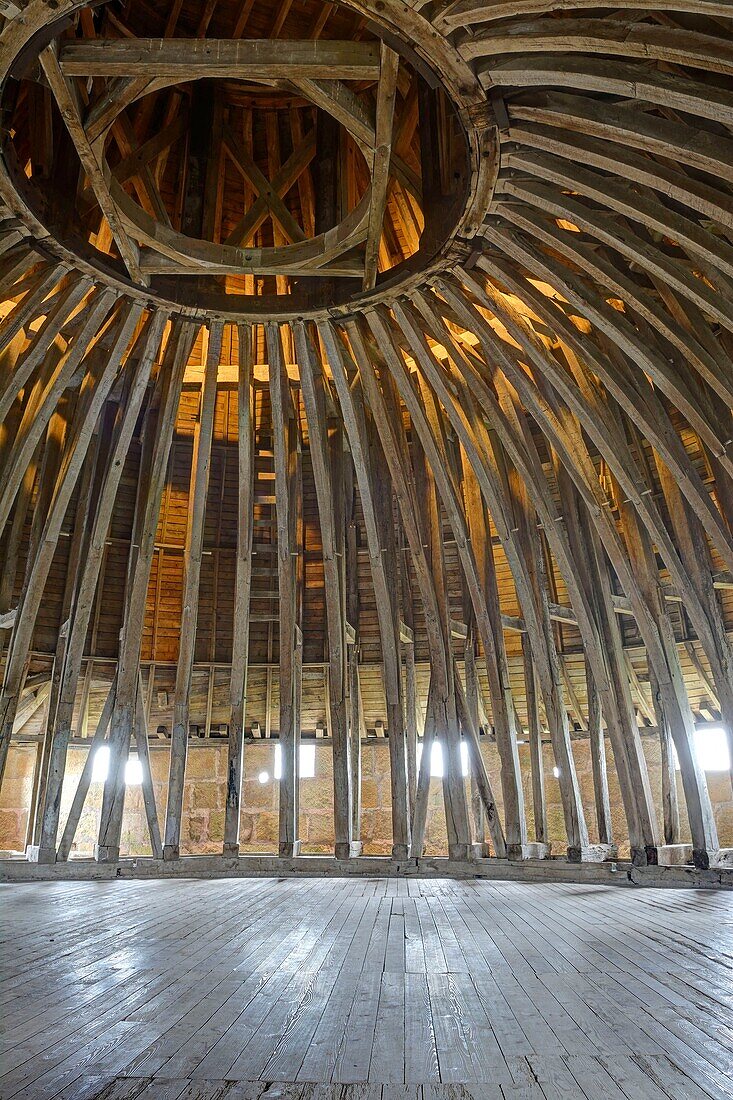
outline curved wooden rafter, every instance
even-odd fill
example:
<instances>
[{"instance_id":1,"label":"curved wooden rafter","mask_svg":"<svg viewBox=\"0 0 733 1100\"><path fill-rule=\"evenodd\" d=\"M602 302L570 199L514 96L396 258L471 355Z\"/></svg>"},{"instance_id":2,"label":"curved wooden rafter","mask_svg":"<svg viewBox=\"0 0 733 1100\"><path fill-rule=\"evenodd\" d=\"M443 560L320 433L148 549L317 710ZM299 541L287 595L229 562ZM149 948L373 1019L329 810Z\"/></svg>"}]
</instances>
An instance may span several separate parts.
<instances>
[{"instance_id":1,"label":"curved wooden rafter","mask_svg":"<svg viewBox=\"0 0 733 1100\"><path fill-rule=\"evenodd\" d=\"M311 70L276 46L254 74L297 103L308 99L349 129L350 195L338 197L311 130L288 155L272 144L269 178L250 158L247 135L220 133L252 204L220 238L195 239L155 214L166 157L190 138L190 120L178 125L169 98L161 140L120 128L172 95L166 56L184 66L186 40L172 26L147 81L125 40L101 37L44 54L43 69L80 154L82 210L114 204L109 228L133 278L215 273L248 277L317 274L327 289L314 311L233 326L218 314L168 308L94 274L51 241L35 241L6 165L0 181L0 286L7 301L0 320L0 518L6 563L17 579L1 588L6 656L0 706L0 770L5 763L43 624L41 608L68 532L66 632L55 647L35 827L41 859L67 859L90 782L85 769L59 845L65 764L97 605L108 597L103 567L125 479L137 482L114 684L93 741L110 746L110 766L99 824L98 859L118 859L124 808L124 766L133 742L146 772L146 813L153 852L171 860L180 857L194 672L207 589L204 555L232 554L233 623L224 855L240 853L251 665L278 666L283 762L279 826L280 855L299 853L298 751L304 708L304 662L323 670L325 720L334 750L334 846L339 859L358 855L362 648L369 645L389 744L393 857L420 858L427 844L431 744L446 744L443 786L449 858L464 860L482 845L500 859L548 854L542 736L556 761L569 859L613 857L609 771L617 777L634 861L665 862L681 839L670 747L676 747L694 862L708 868L726 844L695 748L695 725L704 709L721 722L733 757L733 369L733 60L730 5L703 0L646 5L627 0L606 13L590 0L460 0L441 6L383 2L377 20L387 34L413 34L415 58L441 65L445 101L417 82L408 89L390 45L366 46L353 56L384 80L367 95L353 92L346 69ZM145 634L164 582L155 555L166 546L162 509L174 476L186 495L183 575L164 846L146 750L158 644ZM468 198L442 252L423 211L454 160L430 157L430 142L445 148L466 134ZM652 723L666 764L664 805L657 807L643 740ZM579 779L577 737L587 738L595 787L589 806ZM415 264L407 280L385 278L389 258L409 244ZM534 842L522 776L524 728L531 746ZM364 283L346 305L328 297L331 280L344 276ZM500 773L501 813L482 750L495 743ZM461 770L461 744L467 745L476 798L470 812ZM268 555L277 566L265 606L257 571ZM193 56L205 76L215 39L198 38ZM194 444L182 475L177 447L192 421ZM227 532L227 454L237 488ZM0 36L10 53L22 36L8 23ZM266 460L271 492L259 490L256 469ZM377 16L372 0L353 0L356 14ZM86 101L77 80L82 71L96 79ZM366 588L370 611L351 622ZM215 668L210 677L207 729L214 704ZM351 213L329 222L337 198ZM420 695L416 661L430 671ZM250 39L225 54L249 57ZM340 44L304 51L322 59ZM101 151L120 139L110 164ZM423 759L416 765L424 709ZM261 243L268 218L274 244Z\"/></svg>"}]
</instances>

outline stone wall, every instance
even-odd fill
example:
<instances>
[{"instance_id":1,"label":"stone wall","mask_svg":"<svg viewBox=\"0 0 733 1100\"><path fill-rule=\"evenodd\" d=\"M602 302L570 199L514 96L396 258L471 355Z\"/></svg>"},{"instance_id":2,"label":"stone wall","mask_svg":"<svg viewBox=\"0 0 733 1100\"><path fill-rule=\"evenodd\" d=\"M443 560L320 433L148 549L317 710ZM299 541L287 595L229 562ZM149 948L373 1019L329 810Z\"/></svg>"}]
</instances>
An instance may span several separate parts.
<instances>
[{"instance_id":1,"label":"stone wall","mask_svg":"<svg viewBox=\"0 0 733 1100\"><path fill-rule=\"evenodd\" d=\"M203 744L193 744L189 752L181 845L182 854L203 854L220 852L223 835L227 746L214 741ZM277 782L273 779L275 741L246 743L241 833L243 853L271 853L277 850ZM363 744L362 805L362 836L365 854L387 854L391 847L390 774L387 741ZM300 833L305 853L331 852L333 844L332 755L330 745L316 744L316 777L301 780ZM36 745L12 744L0 797L0 850L18 851L24 848ZM140 787L129 787L126 802L121 846L123 855L151 854ZM708 781L722 846L733 846L733 797L728 773L708 773ZM562 853L566 842L558 780L552 775L554 761L550 747L545 745L544 759L549 833L555 853ZM93 783L80 824L73 855L90 855L94 848L103 784ZM432 779L427 835L427 854L445 854L447 844L440 780ZM592 774L587 741L572 744L591 838L596 837ZM607 745L609 779L615 839L623 855L628 852L628 835L612 755ZM162 826L169 759L168 746L153 743L151 755L157 805ZM65 821L87 749L72 745L63 792L61 822ZM661 808L661 773L659 747L655 739L643 740L656 805ZM533 834L528 746L519 747L530 840ZM484 743L483 753L500 809L501 793L498 760L494 744ZM682 789L678 779L682 817L682 839L689 839ZM262 784L257 777L265 771L269 778Z\"/></svg>"}]
</instances>

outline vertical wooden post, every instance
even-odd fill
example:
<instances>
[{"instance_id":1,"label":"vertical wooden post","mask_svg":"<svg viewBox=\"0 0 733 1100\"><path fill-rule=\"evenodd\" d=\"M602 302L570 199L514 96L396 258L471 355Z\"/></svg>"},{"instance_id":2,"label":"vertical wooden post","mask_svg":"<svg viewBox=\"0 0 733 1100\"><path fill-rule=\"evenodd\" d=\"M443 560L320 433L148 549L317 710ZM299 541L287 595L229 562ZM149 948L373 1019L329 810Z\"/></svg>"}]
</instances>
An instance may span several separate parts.
<instances>
[{"instance_id":1,"label":"vertical wooden post","mask_svg":"<svg viewBox=\"0 0 733 1100\"><path fill-rule=\"evenodd\" d=\"M478 732L480 727L479 714L479 687L475 652L476 644L472 629L470 630L464 651L464 659L466 686L466 703L472 724ZM470 804L474 842L478 847L480 855L487 857L490 853L486 838L486 821L485 812L478 785L475 772L472 768L470 779Z\"/></svg>"},{"instance_id":2,"label":"vertical wooden post","mask_svg":"<svg viewBox=\"0 0 733 1100\"><path fill-rule=\"evenodd\" d=\"M131 361L125 373L125 384L114 427L109 455L87 546L85 559L74 598L57 704L54 719L51 753L53 760L41 813L42 822L38 856L40 861L50 860L56 846L62 785L78 682L83 660L84 647L106 547L106 541L124 465L147 388L153 362L159 348L167 314L151 314L130 357ZM138 353L140 362L132 366Z\"/></svg>"},{"instance_id":3,"label":"vertical wooden post","mask_svg":"<svg viewBox=\"0 0 733 1100\"><path fill-rule=\"evenodd\" d=\"M274 448L276 510L278 534L279 640L280 717L279 739L281 754L281 770L279 808L279 855L286 857L297 856L300 851L299 828L299 787L300 709L302 642L299 619L300 607L297 577L298 547L296 525L297 498L299 487L299 434L284 359L280 329L276 322L268 322L266 327Z\"/></svg>"},{"instance_id":4,"label":"vertical wooden post","mask_svg":"<svg viewBox=\"0 0 733 1100\"><path fill-rule=\"evenodd\" d=\"M93 771L95 753L105 740L113 711L116 686L116 673L106 699L94 734L89 742L87 756L77 786L56 855L57 861L63 862L68 859L91 782Z\"/></svg>"},{"instance_id":5,"label":"vertical wooden post","mask_svg":"<svg viewBox=\"0 0 733 1100\"><path fill-rule=\"evenodd\" d=\"M143 682L141 670L139 676L139 685L136 706L135 731L135 739L138 756L142 772L142 779L141 783L144 807L148 828L152 854L154 858L162 859L163 855L151 767Z\"/></svg>"},{"instance_id":6,"label":"vertical wooden post","mask_svg":"<svg viewBox=\"0 0 733 1100\"><path fill-rule=\"evenodd\" d=\"M60 628L54 659L50 692L43 738L35 783L36 793L31 809L30 849L27 853L29 859L37 858L42 828L42 810L44 806L56 713L59 699L65 655L71 630L72 605L82 564L86 557L87 540L93 495L98 489L99 465L103 465L108 444L108 431L112 417L108 409L103 414L102 423L93 448L88 455L84 467L81 486L77 503L63 593Z\"/></svg>"},{"instance_id":7,"label":"vertical wooden post","mask_svg":"<svg viewBox=\"0 0 733 1100\"><path fill-rule=\"evenodd\" d=\"M335 852L336 859L346 859L359 851L352 852L352 807L351 772L346 700L346 648L343 594L343 540L339 543L342 528L343 508L339 508L340 524L335 503L335 492L342 492L340 464L334 470L333 481L331 471L334 464L329 451L329 430L326 420L323 376L308 335L302 322L294 324L296 352L300 369L301 387L308 425L310 448L322 538L329 663L329 681L328 702L333 751Z\"/></svg>"},{"instance_id":8,"label":"vertical wooden post","mask_svg":"<svg viewBox=\"0 0 733 1100\"><path fill-rule=\"evenodd\" d=\"M691 832L694 864L704 869L710 866L718 849L717 831L705 775L698 761L694 748L694 723L681 672L677 650L651 542L634 508L619 495L619 506L623 532L629 551L634 578L643 598L649 627L642 632L647 648L648 660L656 678L659 697L677 751Z\"/></svg>"},{"instance_id":9,"label":"vertical wooden post","mask_svg":"<svg viewBox=\"0 0 733 1100\"><path fill-rule=\"evenodd\" d=\"M404 431L391 393L389 404L383 393L363 334L356 322L348 322L346 328L358 365L365 393L373 413L410 545L426 616L433 674L436 682L436 723L445 737L446 751L445 755L444 788L450 858L460 860L469 856L470 839L465 789L461 773L460 752L460 730L457 717L455 694L452 683L453 669L448 652L450 642L446 617L441 613L440 598L425 549L413 479L407 465L407 453ZM436 513L434 532L435 538L441 538ZM389 367L392 372L396 367L394 356L389 357ZM384 374L385 385L389 388L391 375ZM375 317L371 312L368 316L370 325L374 325ZM386 352L390 349L382 343L382 349Z\"/></svg>"},{"instance_id":10,"label":"vertical wooden post","mask_svg":"<svg viewBox=\"0 0 733 1100\"><path fill-rule=\"evenodd\" d=\"M354 363L336 331L330 323L323 323L319 328L331 369L352 454L364 517L364 523L376 600L382 650L382 662L389 732L392 824L393 842L392 853L393 859L404 859L408 856L410 841L406 763L400 748L404 741L404 726L399 653L399 641L396 591L389 581L384 559L381 520L378 512L369 436L361 390ZM382 485L381 494L387 495Z\"/></svg>"},{"instance_id":11,"label":"vertical wooden post","mask_svg":"<svg viewBox=\"0 0 733 1100\"><path fill-rule=\"evenodd\" d=\"M731 771L733 777L733 647L728 637L717 593L713 584L709 546L704 528L669 470L655 451L656 465L676 542L692 588L696 592L704 617L703 623L698 615L691 618L709 661L713 681L720 706L722 727L726 731Z\"/></svg>"},{"instance_id":12,"label":"vertical wooden post","mask_svg":"<svg viewBox=\"0 0 733 1100\"><path fill-rule=\"evenodd\" d=\"M234 621L231 681L231 713L229 736L224 843L223 854L236 856L239 852L240 809L243 773L244 738L247 692L247 675L252 565L254 478L254 416L252 383L253 367L253 335L250 325L238 326L239 360L238 401L238 499Z\"/></svg>"},{"instance_id":13,"label":"vertical wooden post","mask_svg":"<svg viewBox=\"0 0 733 1100\"><path fill-rule=\"evenodd\" d=\"M402 614L404 624L412 636L409 640L402 640L401 647L404 660L405 677L404 688L404 704L409 806L411 817L414 815L417 783L418 708L419 704L416 671L414 633L414 617L413 596L410 575L409 546L405 545L404 534L401 530L401 535L398 545L398 569L400 578Z\"/></svg>"},{"instance_id":14,"label":"vertical wooden post","mask_svg":"<svg viewBox=\"0 0 733 1100\"><path fill-rule=\"evenodd\" d=\"M530 643L527 635L523 633L521 641L527 712L533 803L534 830L535 840L540 843L550 845L548 831L541 729L535 672Z\"/></svg>"},{"instance_id":15,"label":"vertical wooden post","mask_svg":"<svg viewBox=\"0 0 733 1100\"><path fill-rule=\"evenodd\" d=\"M345 505L344 509L346 529L345 548L346 620L352 633L347 649L347 680L352 802L352 844L360 843L361 833L361 773L362 737L366 736L362 703L359 672L359 590L358 531L355 517L356 499L353 462L350 453L344 453L343 478Z\"/></svg>"},{"instance_id":16,"label":"vertical wooden post","mask_svg":"<svg viewBox=\"0 0 733 1100\"><path fill-rule=\"evenodd\" d=\"M676 845L680 843L680 823L679 800L677 784L677 772L672 737L662 698L654 671L650 668L650 683L653 701L653 712L656 718L660 743L662 786L663 827L665 844Z\"/></svg>"},{"instance_id":17,"label":"vertical wooden post","mask_svg":"<svg viewBox=\"0 0 733 1100\"><path fill-rule=\"evenodd\" d=\"M30 556L7 662L2 694L0 698L0 777L3 770L20 694L25 675L34 627L65 516L101 411L108 396L143 307L135 303L121 305L107 335L109 347L97 348L88 358L88 369L81 387L73 420L66 436L63 457L50 499L47 513L42 513L37 550Z\"/></svg>"},{"instance_id":18,"label":"vertical wooden post","mask_svg":"<svg viewBox=\"0 0 733 1100\"><path fill-rule=\"evenodd\" d=\"M189 492L181 626L174 698L168 794L163 855L164 860L179 859L183 800L188 744L191 683L194 659L205 518L217 392L219 361L221 356L222 326L220 322L213 322L209 331L205 369L199 414L195 432Z\"/></svg>"},{"instance_id":19,"label":"vertical wooden post","mask_svg":"<svg viewBox=\"0 0 733 1100\"><path fill-rule=\"evenodd\" d=\"M610 800L608 784L601 703L590 665L586 658L586 675L588 706L588 729L593 778L598 837L600 843L609 845L613 844Z\"/></svg>"},{"instance_id":20,"label":"vertical wooden post","mask_svg":"<svg viewBox=\"0 0 733 1100\"><path fill-rule=\"evenodd\" d=\"M135 717L136 696L139 688L138 677L147 592L154 551L158 518L184 374L197 329L193 322L174 322L161 369L160 411L147 475L147 490L141 507L138 550L131 552L129 579L119 657L115 701L109 737L110 749L110 764L103 797L96 856L100 862L118 860L125 792L124 773Z\"/></svg>"}]
</instances>

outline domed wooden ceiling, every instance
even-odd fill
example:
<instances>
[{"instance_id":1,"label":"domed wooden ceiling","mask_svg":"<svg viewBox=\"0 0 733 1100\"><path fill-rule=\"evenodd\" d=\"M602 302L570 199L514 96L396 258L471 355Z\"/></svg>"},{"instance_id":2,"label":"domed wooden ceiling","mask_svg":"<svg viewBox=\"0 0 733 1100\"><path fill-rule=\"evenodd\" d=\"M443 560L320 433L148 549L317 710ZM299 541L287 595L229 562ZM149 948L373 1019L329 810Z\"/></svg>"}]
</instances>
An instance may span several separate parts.
<instances>
[{"instance_id":1,"label":"domed wooden ceiling","mask_svg":"<svg viewBox=\"0 0 733 1100\"><path fill-rule=\"evenodd\" d=\"M279 727L285 762L280 797L280 852L298 852L297 784L303 591L302 462L310 456L322 552L337 855L356 853L354 790L359 733L357 589L342 482L353 479L378 619L391 770L394 852L422 853L429 768L415 766L415 682L410 673L411 586L431 672L424 737L441 736L448 750L444 786L450 856L464 859L477 837L460 771L459 744L465 738L495 854L532 855L517 751L518 726L526 723L536 748L543 726L557 761L570 858L604 858L605 732L613 751L635 860L657 862L677 838L670 743L679 759L695 861L708 867L720 848L706 780L692 749L694 719L680 659L680 623L733 749L733 653L730 640L733 557L733 24L728 0L673 0L664 4L483 0L239 1L102 4L3 4L0 282L4 293L0 513L7 562L16 565L30 503L34 519L19 593L5 587L9 636L2 700L3 763L29 668L34 631L69 506L87 491L54 676L38 807L40 858L56 858L63 766L103 551L130 443L142 432L142 454L116 675L106 714L112 758L100 827L99 858L117 858L124 796L123 767L134 735L141 755L140 655L156 533L181 392L190 359L203 367L191 470L164 851L177 857L217 377L238 378L238 491L225 853L238 851L253 540L254 385L268 387L277 518ZM573 630L587 667L582 690L596 768L596 836L590 835L575 769L558 623ZM634 673L623 650L623 622L633 619L646 655L653 713L666 752L665 813L657 814L641 743ZM487 723L500 753L503 815L499 815L480 751L474 659L485 662ZM507 638L522 634L525 682L518 689L507 673ZM33 487L43 444L45 478ZM509 575L497 583L498 557Z\"/></svg>"}]
</instances>

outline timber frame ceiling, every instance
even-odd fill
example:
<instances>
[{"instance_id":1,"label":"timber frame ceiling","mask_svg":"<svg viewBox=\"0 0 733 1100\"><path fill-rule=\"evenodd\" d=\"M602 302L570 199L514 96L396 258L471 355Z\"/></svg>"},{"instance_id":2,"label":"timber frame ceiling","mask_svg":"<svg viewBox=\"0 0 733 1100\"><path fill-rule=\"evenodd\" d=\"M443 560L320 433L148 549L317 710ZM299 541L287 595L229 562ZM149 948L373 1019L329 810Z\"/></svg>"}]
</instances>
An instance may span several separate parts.
<instances>
[{"instance_id":1,"label":"timber frame ceiling","mask_svg":"<svg viewBox=\"0 0 733 1100\"><path fill-rule=\"evenodd\" d=\"M333 753L336 855L358 853L360 602L373 601L390 760L394 856L422 854L431 754L416 767L417 732L446 743L444 793L450 858L467 859L487 829L495 856L546 854L539 744L546 735L556 759L570 859L612 855L604 743L611 745L635 861L665 862L680 834L671 744L675 744L695 863L707 868L721 849L706 779L693 750L693 694L702 688L733 749L733 66L731 0L624 0L605 7L589 0L353 0L337 4L304 0L130 0L122 4L4 0L0 50L2 153L0 157L0 352L0 516L5 562L1 594L7 643L0 711L0 768L24 701L48 592L62 554L65 570L34 812L36 851L48 862L69 854L58 841L61 787L91 629L105 595L100 576L125 481L134 472L114 677L96 734L112 753L99 830L98 859L119 858L125 764L133 739L145 758L152 680L142 681L152 574L187 385L197 397L186 485L164 838L147 796L153 853L178 858L213 449L231 444L236 472L230 560L229 763L224 853L237 854L258 531L255 462L266 453L272 463L271 550L278 608L264 655L279 679L280 854L297 855L303 650L311 643L306 557L315 547L322 565L321 635ZM591 835L573 759L574 714L592 742L596 833ZM644 723L655 725L665 760L663 815L655 807L640 735ZM533 754L533 845L516 747L525 727ZM489 730L501 760L502 815L478 747ZM646 702L624 644L629 619L645 658ZM583 663L582 689L569 682L562 640L567 626ZM471 816L460 768L460 740L467 740L479 811ZM236 389L235 431L219 430L222 383ZM430 667L430 688L419 697L415 650ZM694 661L692 692L682 652Z\"/></svg>"}]
</instances>

